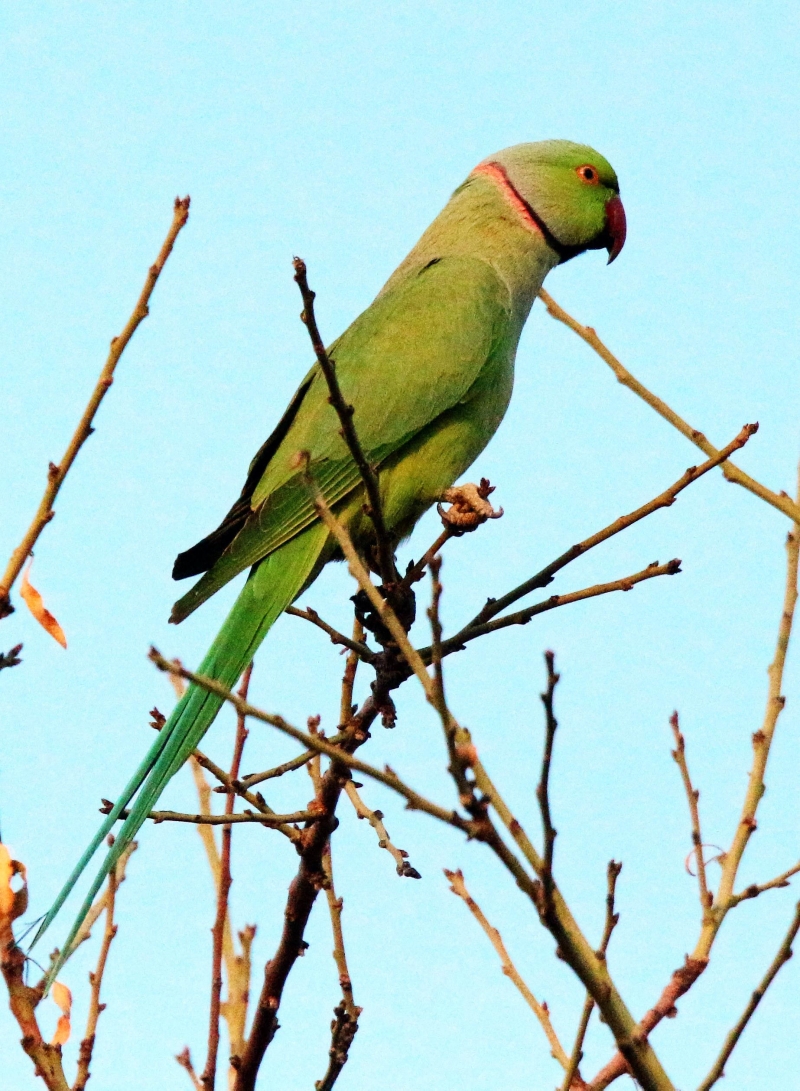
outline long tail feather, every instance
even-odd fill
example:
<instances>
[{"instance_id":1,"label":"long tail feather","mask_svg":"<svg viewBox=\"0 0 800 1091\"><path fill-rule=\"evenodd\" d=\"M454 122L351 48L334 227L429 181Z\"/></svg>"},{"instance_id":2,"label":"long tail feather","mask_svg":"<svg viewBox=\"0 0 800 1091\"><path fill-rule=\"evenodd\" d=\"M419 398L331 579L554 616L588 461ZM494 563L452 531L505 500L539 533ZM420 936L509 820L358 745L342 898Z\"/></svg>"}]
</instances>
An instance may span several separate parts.
<instances>
[{"instance_id":1,"label":"long tail feather","mask_svg":"<svg viewBox=\"0 0 800 1091\"><path fill-rule=\"evenodd\" d=\"M74 941L105 879L136 835L172 777L181 767L206 733L223 702L221 698L195 686L190 686L175 708L147 755L82 857L42 923L31 946L39 940L63 905L96 851L125 808L135 800L86 896L59 957L48 973L48 988L71 953ZM317 568L327 540L327 528L316 525L268 557L247 582L197 672L233 687L271 627L286 607L296 598Z\"/></svg>"}]
</instances>

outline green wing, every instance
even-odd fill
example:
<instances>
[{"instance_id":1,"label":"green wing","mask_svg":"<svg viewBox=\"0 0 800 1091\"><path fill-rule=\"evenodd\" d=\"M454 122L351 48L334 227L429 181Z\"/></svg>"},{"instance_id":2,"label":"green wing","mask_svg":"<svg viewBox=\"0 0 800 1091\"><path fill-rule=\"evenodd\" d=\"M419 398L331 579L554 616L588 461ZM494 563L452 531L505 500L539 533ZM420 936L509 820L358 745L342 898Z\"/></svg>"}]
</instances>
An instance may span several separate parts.
<instances>
[{"instance_id":1,"label":"green wing","mask_svg":"<svg viewBox=\"0 0 800 1091\"><path fill-rule=\"evenodd\" d=\"M445 258L430 263L375 300L329 349L344 398L355 407L354 421L359 440L371 462L378 467L444 413L466 399L496 344L508 335L511 310L508 289L489 264L472 258ZM292 462L297 451L308 450L315 480L330 506L338 503L360 486L360 475L339 433L339 421L328 401L328 387L317 364L305 378L275 432L254 459L242 494L217 532L177 559L175 575L196 573L180 562L197 554L213 559L205 576L174 606L172 620L179 622L228 581L299 534L318 518L300 472Z\"/></svg>"}]
</instances>

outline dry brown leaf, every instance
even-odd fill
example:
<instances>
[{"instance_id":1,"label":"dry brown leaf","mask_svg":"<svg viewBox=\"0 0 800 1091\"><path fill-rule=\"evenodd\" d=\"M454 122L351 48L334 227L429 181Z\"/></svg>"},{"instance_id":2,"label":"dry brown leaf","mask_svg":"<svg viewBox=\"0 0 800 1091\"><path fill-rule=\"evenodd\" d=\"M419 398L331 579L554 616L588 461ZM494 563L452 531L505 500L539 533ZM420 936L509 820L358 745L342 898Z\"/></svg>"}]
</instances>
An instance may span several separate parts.
<instances>
[{"instance_id":1,"label":"dry brown leaf","mask_svg":"<svg viewBox=\"0 0 800 1091\"><path fill-rule=\"evenodd\" d=\"M0 843L0 916L9 917L13 907L14 893L11 887L11 880L14 874L11 857L6 846Z\"/></svg>"},{"instance_id":2,"label":"dry brown leaf","mask_svg":"<svg viewBox=\"0 0 800 1091\"><path fill-rule=\"evenodd\" d=\"M67 649L67 641L62 628L56 619L45 606L41 594L30 584L28 576L32 565L32 560L23 574L20 586L20 594L34 617L42 626L63 648Z\"/></svg>"},{"instance_id":3,"label":"dry brown leaf","mask_svg":"<svg viewBox=\"0 0 800 1091\"><path fill-rule=\"evenodd\" d=\"M71 1025L70 1021L72 998L69 988L57 980L52 987L51 994L54 1001L63 1013L59 1018L56 1029L51 1045L56 1046L64 1045L69 1039L71 1031Z\"/></svg>"},{"instance_id":4,"label":"dry brown leaf","mask_svg":"<svg viewBox=\"0 0 800 1091\"><path fill-rule=\"evenodd\" d=\"M27 905L26 869L24 865L12 858L8 849L4 844L0 843L0 918L6 918L12 921L16 919L26 911ZM21 875L23 882L22 888L16 891L11 887L12 880L15 875Z\"/></svg>"}]
</instances>

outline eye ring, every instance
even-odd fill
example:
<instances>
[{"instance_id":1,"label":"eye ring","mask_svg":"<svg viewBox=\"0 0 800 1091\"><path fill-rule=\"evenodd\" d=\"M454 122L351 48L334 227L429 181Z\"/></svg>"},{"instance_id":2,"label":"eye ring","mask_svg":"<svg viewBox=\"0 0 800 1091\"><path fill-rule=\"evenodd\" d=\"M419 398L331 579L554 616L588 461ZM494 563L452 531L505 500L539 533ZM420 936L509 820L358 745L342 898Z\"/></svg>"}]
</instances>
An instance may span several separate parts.
<instances>
[{"instance_id":1,"label":"eye ring","mask_svg":"<svg viewBox=\"0 0 800 1091\"><path fill-rule=\"evenodd\" d=\"M576 172L581 180L586 184L591 185L599 185L599 175L597 170L592 164L584 164L576 168Z\"/></svg>"}]
</instances>

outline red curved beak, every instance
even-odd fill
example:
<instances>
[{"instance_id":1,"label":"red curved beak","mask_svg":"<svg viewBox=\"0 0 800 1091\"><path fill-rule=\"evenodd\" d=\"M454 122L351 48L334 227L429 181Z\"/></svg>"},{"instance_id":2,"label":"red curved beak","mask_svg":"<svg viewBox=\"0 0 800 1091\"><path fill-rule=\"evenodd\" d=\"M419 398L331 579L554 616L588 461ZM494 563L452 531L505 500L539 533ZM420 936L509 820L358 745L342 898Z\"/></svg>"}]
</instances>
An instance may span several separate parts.
<instances>
[{"instance_id":1,"label":"red curved beak","mask_svg":"<svg viewBox=\"0 0 800 1091\"><path fill-rule=\"evenodd\" d=\"M615 260L624 246L627 228L625 211L619 196L612 196L605 205L606 217L606 243L609 255L608 264Z\"/></svg>"}]
</instances>

